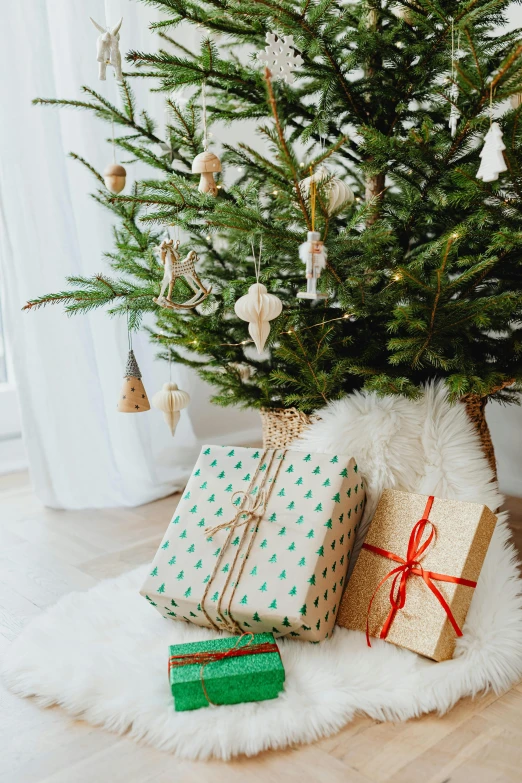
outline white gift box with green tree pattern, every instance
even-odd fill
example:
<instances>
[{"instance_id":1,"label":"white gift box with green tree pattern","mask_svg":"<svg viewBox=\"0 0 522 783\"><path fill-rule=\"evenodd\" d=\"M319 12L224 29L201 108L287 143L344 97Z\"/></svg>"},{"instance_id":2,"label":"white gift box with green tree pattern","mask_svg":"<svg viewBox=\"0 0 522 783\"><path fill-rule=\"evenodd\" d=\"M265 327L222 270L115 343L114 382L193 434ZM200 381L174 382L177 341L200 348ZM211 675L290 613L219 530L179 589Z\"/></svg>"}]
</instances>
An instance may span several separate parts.
<instances>
[{"instance_id":1,"label":"white gift box with green tree pattern","mask_svg":"<svg viewBox=\"0 0 522 783\"><path fill-rule=\"evenodd\" d=\"M365 497L364 484L354 459L340 455L214 446L204 446L173 518L166 532L141 591L147 600L166 617L231 632L267 632L312 641L321 641L332 634L356 532L362 515Z\"/></svg>"}]
</instances>

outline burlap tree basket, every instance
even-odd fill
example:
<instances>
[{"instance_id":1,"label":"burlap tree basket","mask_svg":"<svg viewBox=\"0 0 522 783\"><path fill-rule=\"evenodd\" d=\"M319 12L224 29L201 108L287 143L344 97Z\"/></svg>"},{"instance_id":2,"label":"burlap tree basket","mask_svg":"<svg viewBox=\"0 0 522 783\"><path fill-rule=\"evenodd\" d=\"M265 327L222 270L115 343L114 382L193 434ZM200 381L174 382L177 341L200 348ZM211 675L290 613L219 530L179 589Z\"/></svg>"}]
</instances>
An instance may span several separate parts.
<instances>
[{"instance_id":1,"label":"burlap tree basket","mask_svg":"<svg viewBox=\"0 0 522 783\"><path fill-rule=\"evenodd\" d=\"M262 422L263 438L263 444L265 448L285 448L294 440L311 424L315 417L306 414L293 407L291 408L276 408L272 409L264 408L260 410ZM486 419L485 408L488 398L474 394L470 394L462 398L461 402L466 406L466 410L478 433L484 454L487 458L496 478L497 474L495 455L490 432Z\"/></svg>"}]
</instances>

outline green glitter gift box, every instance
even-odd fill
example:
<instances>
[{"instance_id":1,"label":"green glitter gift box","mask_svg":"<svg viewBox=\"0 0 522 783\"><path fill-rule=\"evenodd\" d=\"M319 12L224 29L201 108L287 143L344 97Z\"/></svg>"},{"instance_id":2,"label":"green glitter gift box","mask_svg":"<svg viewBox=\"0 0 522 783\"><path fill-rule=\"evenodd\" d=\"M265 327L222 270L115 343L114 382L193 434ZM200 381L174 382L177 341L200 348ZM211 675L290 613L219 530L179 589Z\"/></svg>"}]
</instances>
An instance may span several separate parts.
<instances>
[{"instance_id":1,"label":"green glitter gift box","mask_svg":"<svg viewBox=\"0 0 522 783\"><path fill-rule=\"evenodd\" d=\"M169 677L176 711L185 711L213 705L232 704L276 698L284 688L285 674L278 647L271 632L234 637L220 638L170 646L169 665Z\"/></svg>"}]
</instances>

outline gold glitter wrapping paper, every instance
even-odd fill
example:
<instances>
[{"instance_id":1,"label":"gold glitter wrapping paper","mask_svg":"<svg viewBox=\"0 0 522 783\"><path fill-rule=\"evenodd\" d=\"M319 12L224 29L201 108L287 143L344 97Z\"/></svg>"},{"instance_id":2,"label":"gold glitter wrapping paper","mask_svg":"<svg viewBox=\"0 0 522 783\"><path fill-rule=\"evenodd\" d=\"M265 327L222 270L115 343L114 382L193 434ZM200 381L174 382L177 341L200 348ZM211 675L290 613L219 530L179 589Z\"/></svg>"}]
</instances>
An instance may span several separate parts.
<instances>
[{"instance_id":1,"label":"gold glitter wrapping paper","mask_svg":"<svg viewBox=\"0 0 522 783\"><path fill-rule=\"evenodd\" d=\"M429 517L437 532L436 537L422 558L422 567L426 570L474 581L478 579L496 522L496 517L487 507L480 504L435 498ZM386 637L387 641L438 661L452 658L457 638L443 608L420 576L412 575L407 581L405 607L397 612ZM365 542L405 558L412 528L422 516L429 496L391 490L384 490L366 537ZM367 611L372 596L378 584L398 563L378 554L362 549L342 600L337 619L338 624L349 629L366 631ZM462 630L475 588L434 580L436 586L447 601L458 625ZM371 607L369 628L371 636L378 636L391 608L389 598L392 576L378 591Z\"/></svg>"}]
</instances>

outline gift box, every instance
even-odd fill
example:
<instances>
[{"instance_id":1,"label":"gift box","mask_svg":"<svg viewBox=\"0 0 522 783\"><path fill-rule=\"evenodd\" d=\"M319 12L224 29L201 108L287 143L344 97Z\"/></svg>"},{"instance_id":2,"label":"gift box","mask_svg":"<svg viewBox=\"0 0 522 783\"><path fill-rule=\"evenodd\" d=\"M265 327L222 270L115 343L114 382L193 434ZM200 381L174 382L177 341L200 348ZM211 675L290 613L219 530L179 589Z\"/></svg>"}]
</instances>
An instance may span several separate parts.
<instances>
[{"instance_id":1,"label":"gift box","mask_svg":"<svg viewBox=\"0 0 522 783\"><path fill-rule=\"evenodd\" d=\"M244 631L265 632L318 642L332 634L357 527L361 518L364 502L364 483L353 458L331 454L315 454L293 451L204 446L171 523L168 528L141 591L150 603L166 617L237 634Z\"/></svg>"},{"instance_id":2,"label":"gift box","mask_svg":"<svg viewBox=\"0 0 522 783\"><path fill-rule=\"evenodd\" d=\"M239 637L220 638L204 641L170 646L169 663L169 678L176 711L192 710L210 705L232 704L276 698L284 688L285 674L279 651L272 633L249 634Z\"/></svg>"},{"instance_id":3,"label":"gift box","mask_svg":"<svg viewBox=\"0 0 522 783\"><path fill-rule=\"evenodd\" d=\"M453 655L457 635L462 635L462 629L496 522L496 517L486 506L385 489L382 495L342 601L337 621L340 626L366 632L369 646L369 636L376 636L438 661L450 659Z\"/></svg>"}]
</instances>

